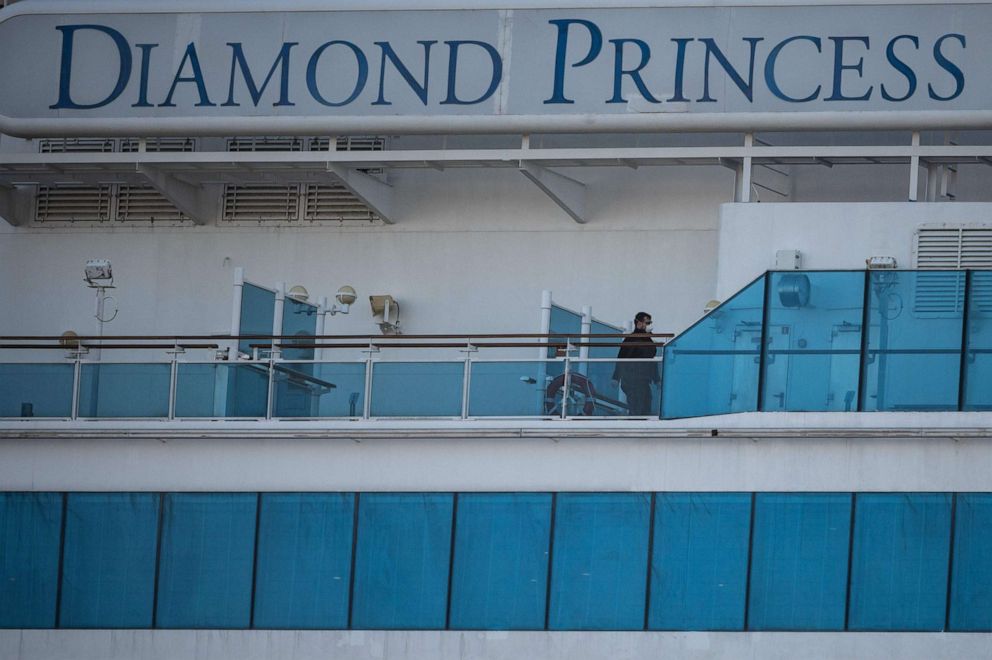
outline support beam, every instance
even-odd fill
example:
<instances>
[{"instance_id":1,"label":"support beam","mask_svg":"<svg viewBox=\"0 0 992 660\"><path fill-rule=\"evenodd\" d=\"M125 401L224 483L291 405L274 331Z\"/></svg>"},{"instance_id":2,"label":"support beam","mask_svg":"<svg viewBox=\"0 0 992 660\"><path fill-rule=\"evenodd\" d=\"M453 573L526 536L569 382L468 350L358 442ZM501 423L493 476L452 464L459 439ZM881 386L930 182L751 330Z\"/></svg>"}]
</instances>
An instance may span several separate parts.
<instances>
[{"instance_id":1,"label":"support beam","mask_svg":"<svg viewBox=\"0 0 992 660\"><path fill-rule=\"evenodd\" d=\"M341 184L366 205L386 224L394 224L393 207L393 188L375 177L337 163L327 163L327 170L337 176Z\"/></svg>"},{"instance_id":2,"label":"support beam","mask_svg":"<svg viewBox=\"0 0 992 660\"><path fill-rule=\"evenodd\" d=\"M919 150L920 144L920 132L912 132L912 146L914 149L910 159L910 173L908 201L914 202L918 201L919 174L920 160Z\"/></svg>"},{"instance_id":3,"label":"support beam","mask_svg":"<svg viewBox=\"0 0 992 660\"><path fill-rule=\"evenodd\" d=\"M211 224L218 214L220 197L217 191L208 187L189 184L153 166L142 163L136 163L136 171L144 176L152 186L180 211L196 224L201 225Z\"/></svg>"},{"instance_id":4,"label":"support beam","mask_svg":"<svg viewBox=\"0 0 992 660\"><path fill-rule=\"evenodd\" d=\"M587 221L585 207L586 185L548 169L526 161L520 161L519 165L520 173L532 182L549 197L577 223L583 224Z\"/></svg>"}]
</instances>

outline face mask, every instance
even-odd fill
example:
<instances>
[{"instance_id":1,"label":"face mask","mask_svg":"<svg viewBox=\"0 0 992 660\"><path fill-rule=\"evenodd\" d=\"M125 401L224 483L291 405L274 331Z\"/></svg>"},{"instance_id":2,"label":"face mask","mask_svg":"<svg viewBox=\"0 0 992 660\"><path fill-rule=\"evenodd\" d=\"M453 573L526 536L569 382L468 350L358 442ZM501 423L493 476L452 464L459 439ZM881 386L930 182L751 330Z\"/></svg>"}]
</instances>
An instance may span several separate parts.
<instances>
[{"instance_id":1,"label":"face mask","mask_svg":"<svg viewBox=\"0 0 992 660\"><path fill-rule=\"evenodd\" d=\"M647 323L645 327L645 331L649 333L652 332L653 327L653 323Z\"/></svg>"}]
</instances>

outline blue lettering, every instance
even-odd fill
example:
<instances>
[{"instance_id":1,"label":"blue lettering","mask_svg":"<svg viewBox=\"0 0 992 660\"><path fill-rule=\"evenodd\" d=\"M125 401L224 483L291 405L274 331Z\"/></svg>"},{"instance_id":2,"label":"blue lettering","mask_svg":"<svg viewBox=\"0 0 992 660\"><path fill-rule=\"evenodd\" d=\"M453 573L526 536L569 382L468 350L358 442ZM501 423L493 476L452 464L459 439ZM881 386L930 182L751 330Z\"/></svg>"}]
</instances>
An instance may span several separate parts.
<instances>
[{"instance_id":1,"label":"blue lettering","mask_svg":"<svg viewBox=\"0 0 992 660\"><path fill-rule=\"evenodd\" d=\"M716 99L710 97L709 91L710 75L710 63L711 55L715 58L734 83L744 94L749 102L753 101L753 78L756 48L757 43L763 40L763 38L743 38L750 46L748 81L744 80L711 38L701 38L700 41L706 45L706 53L704 67L704 87L703 96L697 101L702 102L714 102Z\"/></svg>"},{"instance_id":2,"label":"blue lettering","mask_svg":"<svg viewBox=\"0 0 992 660\"><path fill-rule=\"evenodd\" d=\"M254 106L258 106L262 94L272 78L277 68L281 65L280 94L278 101L272 106L291 106L296 105L289 101L289 76L290 50L299 43L293 42L283 43L282 47L260 87L257 87L244 55L242 44L237 42L230 42L226 44L232 48L232 57L228 98L221 106L241 106L234 99L235 72L239 67Z\"/></svg>"},{"instance_id":3,"label":"blue lettering","mask_svg":"<svg viewBox=\"0 0 992 660\"><path fill-rule=\"evenodd\" d=\"M306 82L310 95L317 101L323 105L331 107L338 107L347 105L354 101L364 89L368 76L368 62L362 50L350 41L334 40L322 44L313 54L308 63L306 75ZM334 45L343 45L350 49L356 58L357 68L356 82L352 92L346 99L340 102L333 102L326 100L319 90L316 78L316 71L319 60L325 50Z\"/></svg>"},{"instance_id":4,"label":"blue lettering","mask_svg":"<svg viewBox=\"0 0 992 660\"><path fill-rule=\"evenodd\" d=\"M573 24L581 25L588 30L590 37L590 46L586 55L579 61L570 66L575 67L580 67L591 63L601 52L603 39L600 29L590 21L579 19L557 19L548 22L557 27L557 42L555 60L555 67L552 97L542 103L547 104L574 104L574 100L567 99L564 95L564 78L569 26Z\"/></svg>"},{"instance_id":5,"label":"blue lettering","mask_svg":"<svg viewBox=\"0 0 992 660\"><path fill-rule=\"evenodd\" d=\"M795 41L802 40L808 41L814 44L818 53L822 52L820 38L804 35L799 35L783 40L772 49L765 63L764 74L767 87L777 98L793 103L809 102L819 97L822 86L818 85L810 95L802 98L797 98L786 95L778 85L775 73L775 67L777 63L777 59L785 46Z\"/></svg>"},{"instance_id":6,"label":"blue lettering","mask_svg":"<svg viewBox=\"0 0 992 660\"><path fill-rule=\"evenodd\" d=\"M653 103L661 103L661 101L655 98L647 88L641 77L640 72L647 64L651 56L648 44L638 39L614 39L609 41L615 45L614 84L613 96L607 103L626 103L622 95L622 79L625 75L631 78L643 98ZM632 43L638 46L640 53L640 62L632 69L623 69L623 48L626 43Z\"/></svg>"},{"instance_id":7,"label":"blue lettering","mask_svg":"<svg viewBox=\"0 0 992 660\"><path fill-rule=\"evenodd\" d=\"M672 97L666 100L670 102L687 102L690 100L684 96L684 70L686 50L687 43L696 40L693 38L680 38L671 40L677 44L676 67L674 77L674 93Z\"/></svg>"},{"instance_id":8,"label":"blue lettering","mask_svg":"<svg viewBox=\"0 0 992 660\"><path fill-rule=\"evenodd\" d=\"M388 42L375 42L375 45L379 46L382 51L382 57L381 61L378 98L371 105L391 105L391 102L385 100L384 93L386 61L390 61L406 82L426 107L428 101L429 67L430 48L438 41L417 41L424 47L424 65L423 84L419 83L399 58Z\"/></svg>"},{"instance_id":9,"label":"blue lettering","mask_svg":"<svg viewBox=\"0 0 992 660\"><path fill-rule=\"evenodd\" d=\"M942 52L941 48L944 41L951 38L955 39L960 43L962 48L966 47L965 37L960 34L946 34L937 40L933 49L933 54L935 59L939 66L951 74L955 81L955 89L951 95L947 96L940 96L935 91L932 84L928 84L928 92L931 99L942 101L950 101L959 96L963 91L965 84L964 74L959 67L947 59Z\"/></svg>"},{"instance_id":10,"label":"blue lettering","mask_svg":"<svg viewBox=\"0 0 992 660\"><path fill-rule=\"evenodd\" d=\"M844 96L842 92L842 78L844 70L853 70L857 72L859 77L863 77L863 69L864 57L859 57L856 64L844 64L844 44L849 41L861 42L865 47L867 51L870 47L869 37L865 36L855 37L828 37L834 44L834 61L832 95L823 101L861 101L870 99L873 91L873 86L869 86L866 92L860 96L852 97Z\"/></svg>"},{"instance_id":11,"label":"blue lettering","mask_svg":"<svg viewBox=\"0 0 992 660\"><path fill-rule=\"evenodd\" d=\"M187 46L183 57L178 67L169 91L165 100L159 107L176 107L172 100L177 86L180 82L191 82L196 85L200 101L194 105L198 107L213 106L217 105L210 102L194 43L190 42ZM182 73L188 60L190 64L192 76L183 77Z\"/></svg>"},{"instance_id":12,"label":"blue lettering","mask_svg":"<svg viewBox=\"0 0 992 660\"><path fill-rule=\"evenodd\" d=\"M469 105L480 103L491 97L497 88L502 78L502 58L496 49L488 43L477 41L465 40L467 41L448 41L444 42L449 48L448 78L447 87L447 96L440 104ZM482 95L472 101L465 101L458 98L456 94L456 85L457 63L459 50L462 45L475 45L484 49L490 58L492 66L492 74L488 88Z\"/></svg>"},{"instance_id":13,"label":"blue lettering","mask_svg":"<svg viewBox=\"0 0 992 660\"><path fill-rule=\"evenodd\" d=\"M148 84L150 60L150 51L160 44L135 44L137 48L141 51L141 60L139 82L139 90L138 101L130 107L153 107L154 104L148 103Z\"/></svg>"},{"instance_id":14,"label":"blue lettering","mask_svg":"<svg viewBox=\"0 0 992 660\"><path fill-rule=\"evenodd\" d=\"M889 63L907 79L908 87L907 91L902 97L895 97L889 94L888 90L884 84L880 84L880 91L883 98L887 101L901 102L911 97L915 92L917 85L917 78L913 69L895 55L894 48L896 43L901 40L906 39L910 40L916 49L919 50L919 41L917 37L912 35L899 35L890 40L886 49L886 56Z\"/></svg>"},{"instance_id":15,"label":"blue lettering","mask_svg":"<svg viewBox=\"0 0 992 660\"><path fill-rule=\"evenodd\" d=\"M48 108L55 109L92 109L105 106L117 99L126 87L129 80L132 66L132 60L129 43L121 33L109 27L100 25L85 24L80 25L57 26L56 29L62 33L61 67L60 71L59 94L57 102ZM112 39L118 51L119 58L117 83L111 93L102 100L95 103L81 104L72 100L70 91L71 85L72 56L75 33L80 30L92 30L106 34Z\"/></svg>"}]
</instances>

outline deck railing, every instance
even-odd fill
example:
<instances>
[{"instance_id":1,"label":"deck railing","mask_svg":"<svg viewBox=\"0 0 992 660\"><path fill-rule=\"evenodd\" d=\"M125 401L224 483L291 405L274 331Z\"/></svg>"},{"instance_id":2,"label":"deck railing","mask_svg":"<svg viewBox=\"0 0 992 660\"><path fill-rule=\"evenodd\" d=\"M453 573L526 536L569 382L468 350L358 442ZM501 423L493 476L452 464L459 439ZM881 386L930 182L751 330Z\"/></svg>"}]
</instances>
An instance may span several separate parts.
<instances>
[{"instance_id":1,"label":"deck railing","mask_svg":"<svg viewBox=\"0 0 992 660\"><path fill-rule=\"evenodd\" d=\"M521 418L658 417L661 395L658 382L649 384L652 404L649 411L634 409L613 376L617 363L651 363L659 375L663 343L671 334L652 335L659 351L656 358L618 361L614 358L578 357L579 349L590 346L611 354L622 338L615 335L515 335L320 336L316 337L251 335L236 337L196 336L0 337L0 347L22 361L0 363L0 419L130 419L159 420L210 419L281 420L411 418ZM39 353L57 355L61 361L31 359ZM148 355L165 352L168 359L148 359ZM247 341L251 355L237 351Z\"/></svg>"}]
</instances>

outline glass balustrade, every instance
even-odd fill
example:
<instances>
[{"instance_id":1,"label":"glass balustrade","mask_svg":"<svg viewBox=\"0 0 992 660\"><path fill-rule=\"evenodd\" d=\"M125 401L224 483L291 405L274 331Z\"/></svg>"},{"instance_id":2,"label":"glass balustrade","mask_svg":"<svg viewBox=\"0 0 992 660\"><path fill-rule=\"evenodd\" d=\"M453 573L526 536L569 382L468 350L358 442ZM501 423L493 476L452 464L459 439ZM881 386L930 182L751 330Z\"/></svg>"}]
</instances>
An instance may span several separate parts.
<instances>
[{"instance_id":1,"label":"glass balustrade","mask_svg":"<svg viewBox=\"0 0 992 660\"><path fill-rule=\"evenodd\" d=\"M474 352L467 358L408 361L374 358L360 361L313 361L307 348L294 348L291 340L284 341L282 359L199 362L180 360L137 363L70 361L62 363L0 363L0 418L230 418L263 419L385 418L676 418L758 411L921 411L992 410L992 271L768 271L659 350L657 358L616 360L620 336L579 345L561 356L556 350L543 359L492 359ZM311 316L291 306L293 321L309 339Z\"/></svg>"}]
</instances>

